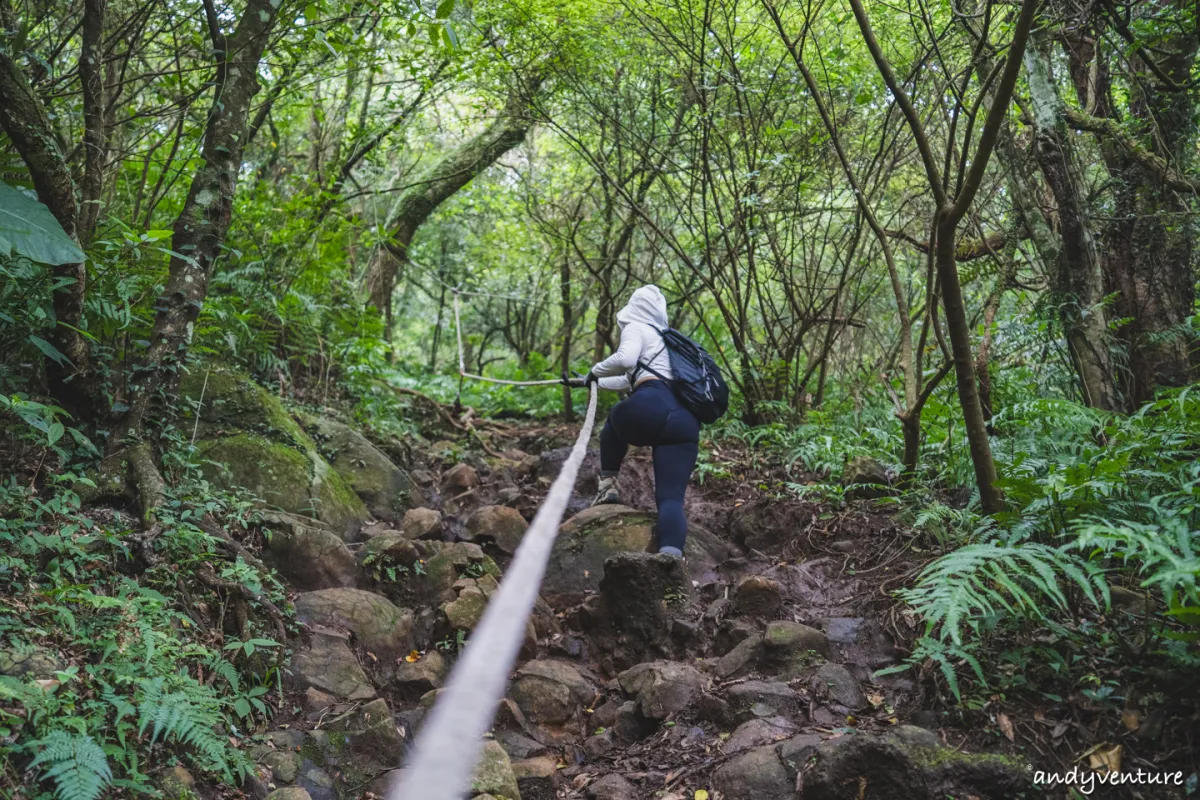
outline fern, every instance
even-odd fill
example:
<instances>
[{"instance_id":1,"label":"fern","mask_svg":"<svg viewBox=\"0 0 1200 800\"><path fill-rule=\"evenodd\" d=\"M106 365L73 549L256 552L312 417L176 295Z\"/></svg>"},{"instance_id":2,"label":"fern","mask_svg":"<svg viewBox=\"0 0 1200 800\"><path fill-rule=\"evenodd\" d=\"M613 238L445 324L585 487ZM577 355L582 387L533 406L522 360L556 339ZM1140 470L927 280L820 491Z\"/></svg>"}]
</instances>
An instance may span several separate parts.
<instances>
[{"instance_id":1,"label":"fern","mask_svg":"<svg viewBox=\"0 0 1200 800\"><path fill-rule=\"evenodd\" d=\"M176 689L166 689L164 679L160 677L147 682L143 688L141 700L138 704L138 735L143 736L149 728L151 736L150 745L173 738L177 743L190 749L202 767L222 774L228 779L232 779L231 762L236 761L237 755L216 731L224 722L217 699L198 684L188 678Z\"/></svg>"},{"instance_id":2,"label":"fern","mask_svg":"<svg viewBox=\"0 0 1200 800\"><path fill-rule=\"evenodd\" d=\"M1075 585L1098 607L1102 596L1107 604L1107 586L1097 568L1065 550L1031 542L1010 546L994 542L964 546L932 562L923 571L916 586L898 593L926 620L926 635L963 645L962 630L965 625L980 634L980 621L1003 613L1036 618L1044 617L1043 606L1048 603L1065 612L1069 603L1060 584L1064 579Z\"/></svg>"},{"instance_id":3,"label":"fern","mask_svg":"<svg viewBox=\"0 0 1200 800\"><path fill-rule=\"evenodd\" d=\"M29 769L45 768L44 778L54 780L56 800L95 800L112 780L112 773L103 750L91 736L58 730L30 744L29 748L40 750L30 764Z\"/></svg>"}]
</instances>

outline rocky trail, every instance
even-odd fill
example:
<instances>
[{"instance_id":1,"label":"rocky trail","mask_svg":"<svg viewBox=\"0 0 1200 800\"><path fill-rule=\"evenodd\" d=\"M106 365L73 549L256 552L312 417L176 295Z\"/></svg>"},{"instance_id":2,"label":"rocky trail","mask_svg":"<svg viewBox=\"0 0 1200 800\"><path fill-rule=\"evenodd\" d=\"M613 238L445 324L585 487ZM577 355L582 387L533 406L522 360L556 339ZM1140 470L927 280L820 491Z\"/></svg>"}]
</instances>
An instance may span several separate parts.
<instances>
[{"instance_id":1,"label":"rocky trail","mask_svg":"<svg viewBox=\"0 0 1200 800\"><path fill-rule=\"evenodd\" d=\"M685 562L652 554L653 494L648 453L632 454L619 482L625 505L587 506L597 480L597 456L590 452L553 553L534 616L474 783L474 797L510 800L685 798L776 800L795 798L1012 798L1022 793L1028 775L1021 761L1005 755L965 755L928 707L908 673L874 678L874 671L897 663L911 629L885 592L911 566L902 530L867 500L833 508L772 495L782 476L753 471L699 484L689 494L690 533ZM499 424L491 433L493 457L469 450L472 440L439 442L420 453L381 450L348 426L322 419L290 419L265 392L211 379L199 426L202 450L231 459L232 470L214 468L213 479L236 481L285 511L268 512L267 531L242 543L277 570L290 590L301 626L285 686L293 701L249 747L258 767L249 792L282 800L383 797L406 750L486 605L564 456L574 428ZM270 459L285 434L317 465L295 475Z\"/></svg>"}]
</instances>

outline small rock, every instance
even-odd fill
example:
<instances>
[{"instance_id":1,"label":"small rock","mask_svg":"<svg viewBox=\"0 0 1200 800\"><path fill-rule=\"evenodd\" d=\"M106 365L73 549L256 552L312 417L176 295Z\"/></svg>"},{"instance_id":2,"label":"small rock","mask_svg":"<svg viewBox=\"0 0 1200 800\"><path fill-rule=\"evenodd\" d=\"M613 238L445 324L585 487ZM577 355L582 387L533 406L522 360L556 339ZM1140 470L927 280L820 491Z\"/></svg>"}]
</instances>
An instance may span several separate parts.
<instances>
[{"instance_id":1,"label":"small rock","mask_svg":"<svg viewBox=\"0 0 1200 800\"><path fill-rule=\"evenodd\" d=\"M751 622L741 619L726 619L719 625L714 641L714 652L718 655L722 655L728 652L742 641L753 636L760 635L756 626Z\"/></svg>"},{"instance_id":2,"label":"small rock","mask_svg":"<svg viewBox=\"0 0 1200 800\"><path fill-rule=\"evenodd\" d=\"M427 508L415 508L405 512L401 526L401 530L404 536L410 539L439 539L443 532L443 515L438 511Z\"/></svg>"},{"instance_id":3,"label":"small rock","mask_svg":"<svg viewBox=\"0 0 1200 800\"><path fill-rule=\"evenodd\" d=\"M48 649L39 646L0 648L0 675L19 677L50 678L57 671L62 669L63 665L57 655Z\"/></svg>"},{"instance_id":4,"label":"small rock","mask_svg":"<svg viewBox=\"0 0 1200 800\"><path fill-rule=\"evenodd\" d=\"M167 769L160 780L161 789L169 797L183 799L195 797L196 780L189 771L179 764Z\"/></svg>"},{"instance_id":5,"label":"small rock","mask_svg":"<svg viewBox=\"0 0 1200 800\"><path fill-rule=\"evenodd\" d=\"M373 654L384 664L393 664L395 659L413 650L413 616L411 611L397 607L384 597L367 591L345 588L336 588L303 593L295 601L296 614L300 620L309 624L337 628L344 628L352 632L361 646Z\"/></svg>"},{"instance_id":6,"label":"small rock","mask_svg":"<svg viewBox=\"0 0 1200 800\"><path fill-rule=\"evenodd\" d=\"M841 483L848 488L846 497L856 499L870 499L885 496L890 492L889 487L891 476L887 468L879 461L868 456L860 456L850 460L844 468Z\"/></svg>"},{"instance_id":7,"label":"small rock","mask_svg":"<svg viewBox=\"0 0 1200 800\"><path fill-rule=\"evenodd\" d=\"M774 746L767 746L753 749L736 756L713 773L713 786L728 800L792 800L795 795L795 784L780 761Z\"/></svg>"},{"instance_id":8,"label":"small rock","mask_svg":"<svg viewBox=\"0 0 1200 800\"><path fill-rule=\"evenodd\" d=\"M603 776L588 786L586 790L589 800L630 800L636 796L636 790L632 784L622 776L614 774L609 774Z\"/></svg>"},{"instance_id":9,"label":"small rock","mask_svg":"<svg viewBox=\"0 0 1200 800\"><path fill-rule=\"evenodd\" d=\"M738 614L775 620L782 606L783 596L782 589L776 581L755 574L740 581L733 592L733 607Z\"/></svg>"},{"instance_id":10,"label":"small rock","mask_svg":"<svg viewBox=\"0 0 1200 800\"><path fill-rule=\"evenodd\" d=\"M313 634L309 647L301 650L292 659L291 670L294 678L301 687L311 688L350 700L360 700L374 698L375 691L344 638L331 634L318 632Z\"/></svg>"},{"instance_id":11,"label":"small rock","mask_svg":"<svg viewBox=\"0 0 1200 800\"><path fill-rule=\"evenodd\" d=\"M556 758L551 755L518 761L512 764L512 770L519 788L521 800L555 800L559 783Z\"/></svg>"},{"instance_id":12,"label":"small rock","mask_svg":"<svg viewBox=\"0 0 1200 800\"><path fill-rule=\"evenodd\" d=\"M414 543L405 534L393 531L387 531L369 539L361 551L361 559L364 566L369 569L373 568L378 572L386 567L399 565L410 569L420 558L420 553Z\"/></svg>"},{"instance_id":13,"label":"small rock","mask_svg":"<svg viewBox=\"0 0 1200 800\"><path fill-rule=\"evenodd\" d=\"M304 791L313 800L337 800L337 795L334 789L334 780L325 770L307 761L302 764L297 779L297 787Z\"/></svg>"},{"instance_id":14,"label":"small rock","mask_svg":"<svg viewBox=\"0 0 1200 800\"><path fill-rule=\"evenodd\" d=\"M292 783L296 778L300 764L300 757L296 752L280 750L274 750L266 753L259 759L260 763L268 767L271 771L273 780L277 783Z\"/></svg>"},{"instance_id":15,"label":"small rock","mask_svg":"<svg viewBox=\"0 0 1200 800\"><path fill-rule=\"evenodd\" d=\"M855 543L851 540L835 540L828 545L828 549L834 552L842 554L849 554L854 552L855 548Z\"/></svg>"},{"instance_id":16,"label":"small rock","mask_svg":"<svg viewBox=\"0 0 1200 800\"><path fill-rule=\"evenodd\" d=\"M305 691L304 700L304 706L306 710L311 713L318 713L324 711L336 704L337 698L333 695L318 689L310 685Z\"/></svg>"},{"instance_id":17,"label":"small rock","mask_svg":"<svg viewBox=\"0 0 1200 800\"><path fill-rule=\"evenodd\" d=\"M517 731L509 730L495 732L495 738L507 752L511 760L515 762L542 756L547 753L547 747Z\"/></svg>"},{"instance_id":18,"label":"small rock","mask_svg":"<svg viewBox=\"0 0 1200 800\"><path fill-rule=\"evenodd\" d=\"M775 621L768 624L764 640L764 662L786 674L794 674L810 664L814 659L814 653L823 656L829 653L828 639L821 631L799 623L788 621Z\"/></svg>"},{"instance_id":19,"label":"small rock","mask_svg":"<svg viewBox=\"0 0 1200 800\"><path fill-rule=\"evenodd\" d=\"M922 709L915 712L911 718L911 723L915 726L930 730L935 731L940 727L940 718L936 711L928 709Z\"/></svg>"},{"instance_id":20,"label":"small rock","mask_svg":"<svg viewBox=\"0 0 1200 800\"><path fill-rule=\"evenodd\" d=\"M618 683L627 694L636 696L642 715L651 720L663 720L688 708L708 684L708 680L696 669L689 665L666 661L642 663L618 675Z\"/></svg>"},{"instance_id":21,"label":"small rock","mask_svg":"<svg viewBox=\"0 0 1200 800\"><path fill-rule=\"evenodd\" d=\"M284 787L274 790L267 796L267 800L312 800L311 795L304 788L294 787Z\"/></svg>"},{"instance_id":22,"label":"small rock","mask_svg":"<svg viewBox=\"0 0 1200 800\"><path fill-rule=\"evenodd\" d=\"M847 646L857 644L866 620L859 618L835 617L826 619L824 623L826 635L831 642Z\"/></svg>"},{"instance_id":23,"label":"small rock","mask_svg":"<svg viewBox=\"0 0 1200 800\"><path fill-rule=\"evenodd\" d=\"M521 542L528 526L524 518L517 510L506 506L496 505L487 505L475 510L468 518L465 524L465 538L473 542L492 541L502 551L510 555L514 553Z\"/></svg>"},{"instance_id":24,"label":"small rock","mask_svg":"<svg viewBox=\"0 0 1200 800\"><path fill-rule=\"evenodd\" d=\"M445 605L443 611L453 628L463 631L472 631L486 610L487 599L482 591L476 586L472 585L465 588L458 594L458 598L454 601Z\"/></svg>"},{"instance_id":25,"label":"small rock","mask_svg":"<svg viewBox=\"0 0 1200 800\"><path fill-rule=\"evenodd\" d=\"M780 717L765 719L755 719L745 722L734 731L726 741L723 749L725 753L731 754L769 744L773 744L787 738L795 732L795 728L786 718Z\"/></svg>"},{"instance_id":26,"label":"small rock","mask_svg":"<svg viewBox=\"0 0 1200 800\"><path fill-rule=\"evenodd\" d=\"M731 679L752 670L763 651L763 639L761 635L756 634L743 640L727 653L718 661L714 670L716 675L722 679Z\"/></svg>"},{"instance_id":27,"label":"small rock","mask_svg":"<svg viewBox=\"0 0 1200 800\"><path fill-rule=\"evenodd\" d=\"M739 720L744 721L753 717L764 718L779 716L793 716L799 713L800 696L785 683L764 681L749 681L728 687L726 695Z\"/></svg>"},{"instance_id":28,"label":"small rock","mask_svg":"<svg viewBox=\"0 0 1200 800\"><path fill-rule=\"evenodd\" d=\"M1137 616L1143 616L1154 612L1155 604L1153 598L1146 594L1117 585L1110 585L1110 592L1111 604L1114 610L1119 610Z\"/></svg>"},{"instance_id":29,"label":"small rock","mask_svg":"<svg viewBox=\"0 0 1200 800\"><path fill-rule=\"evenodd\" d=\"M593 762L604 758L610 754L616 748L615 737L612 731L607 730L602 733L596 734L589 737L583 742L583 749L588 761Z\"/></svg>"},{"instance_id":30,"label":"small rock","mask_svg":"<svg viewBox=\"0 0 1200 800\"><path fill-rule=\"evenodd\" d=\"M617 739L626 742L638 741L653 732L656 724L643 716L636 701L631 701L620 703L610 702L600 707L592 717L592 722L595 728L604 728L612 731Z\"/></svg>"},{"instance_id":31,"label":"small rock","mask_svg":"<svg viewBox=\"0 0 1200 800\"><path fill-rule=\"evenodd\" d=\"M476 487L480 483L475 469L466 463L459 463L450 468L443 473L441 481L441 489L443 494L453 497Z\"/></svg>"},{"instance_id":32,"label":"small rock","mask_svg":"<svg viewBox=\"0 0 1200 800\"><path fill-rule=\"evenodd\" d=\"M517 672L509 694L526 718L534 724L560 726L577 717L595 696L595 689L575 668L566 662L547 660L536 660L525 663Z\"/></svg>"},{"instance_id":33,"label":"small rock","mask_svg":"<svg viewBox=\"0 0 1200 800\"><path fill-rule=\"evenodd\" d=\"M808 762L816 752L823 740L818 734L805 733L794 736L778 744L777 751L780 759L791 777L802 771Z\"/></svg>"},{"instance_id":34,"label":"small rock","mask_svg":"<svg viewBox=\"0 0 1200 800\"><path fill-rule=\"evenodd\" d=\"M812 690L817 697L826 697L851 710L857 710L866 705L866 699L861 690L857 681L845 666L831 663L822 665L812 677Z\"/></svg>"},{"instance_id":35,"label":"small rock","mask_svg":"<svg viewBox=\"0 0 1200 800\"><path fill-rule=\"evenodd\" d=\"M485 793L516 800L520 797L520 792L509 757L502 747L495 740L487 740L473 774L472 785L472 796Z\"/></svg>"},{"instance_id":36,"label":"small rock","mask_svg":"<svg viewBox=\"0 0 1200 800\"><path fill-rule=\"evenodd\" d=\"M445 658L436 650L431 649L413 663L402 658L397 665L393 683L401 694L407 698L417 698L432 690L441 688L446 669Z\"/></svg>"},{"instance_id":37,"label":"small rock","mask_svg":"<svg viewBox=\"0 0 1200 800\"><path fill-rule=\"evenodd\" d=\"M518 487L512 486L500 489L497 493L497 498L502 504L510 505L520 500L523 494L522 490Z\"/></svg>"}]
</instances>

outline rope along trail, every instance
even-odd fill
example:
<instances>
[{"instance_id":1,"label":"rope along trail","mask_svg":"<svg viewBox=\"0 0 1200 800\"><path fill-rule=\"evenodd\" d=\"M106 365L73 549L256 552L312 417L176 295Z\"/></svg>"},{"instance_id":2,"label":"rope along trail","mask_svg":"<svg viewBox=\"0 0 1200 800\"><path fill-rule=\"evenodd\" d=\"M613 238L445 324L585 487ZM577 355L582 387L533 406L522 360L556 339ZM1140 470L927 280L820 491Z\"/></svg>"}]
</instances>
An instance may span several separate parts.
<instances>
[{"instance_id":1,"label":"rope along trail","mask_svg":"<svg viewBox=\"0 0 1200 800\"><path fill-rule=\"evenodd\" d=\"M461 800L469 789L474 768L483 746L482 737L490 728L524 637L526 622L535 605L544 572L593 429L597 403L597 386L591 385L585 419L570 454L529 527L500 586L475 629L444 690L421 729L403 775L388 793L388 800ZM459 290L452 292L461 376L498 384L531 386L558 385L558 380L530 381L510 381L469 374L466 369L460 318Z\"/></svg>"},{"instance_id":2,"label":"rope along trail","mask_svg":"<svg viewBox=\"0 0 1200 800\"><path fill-rule=\"evenodd\" d=\"M391 789L387 800L462 800L470 786L472 774L483 745L482 736L489 730L525 633L526 622L534 606L559 525L572 491L594 424L598 391L593 383L584 422L568 458L527 531L500 586L452 672L446 688L422 728L400 781Z\"/></svg>"}]
</instances>

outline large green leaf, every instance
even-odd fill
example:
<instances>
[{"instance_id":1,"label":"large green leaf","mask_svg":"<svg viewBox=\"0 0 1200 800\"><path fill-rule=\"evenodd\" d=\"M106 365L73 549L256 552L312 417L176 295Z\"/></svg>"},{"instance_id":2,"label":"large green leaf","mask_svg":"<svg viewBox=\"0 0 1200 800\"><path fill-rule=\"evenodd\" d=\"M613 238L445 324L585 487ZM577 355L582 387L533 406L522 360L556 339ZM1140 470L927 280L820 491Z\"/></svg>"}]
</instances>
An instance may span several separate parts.
<instances>
[{"instance_id":1,"label":"large green leaf","mask_svg":"<svg viewBox=\"0 0 1200 800\"><path fill-rule=\"evenodd\" d=\"M81 262L85 255L67 234L45 205L0 181L0 255L6 256L15 253L37 262L52 265Z\"/></svg>"}]
</instances>

